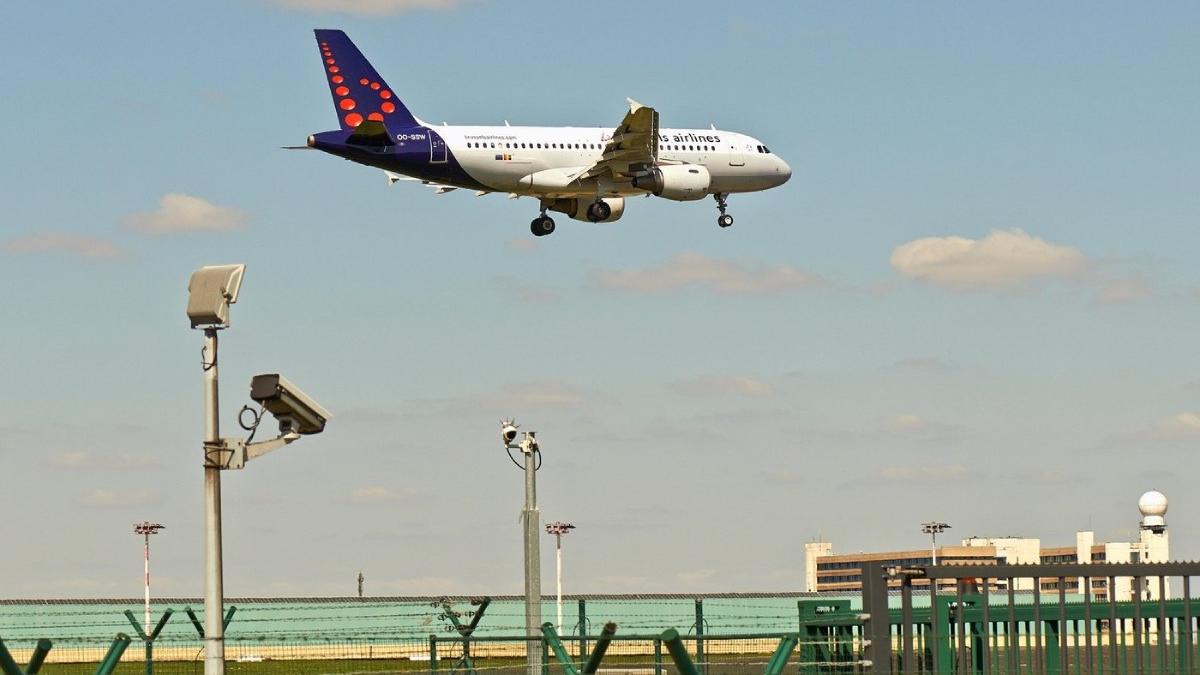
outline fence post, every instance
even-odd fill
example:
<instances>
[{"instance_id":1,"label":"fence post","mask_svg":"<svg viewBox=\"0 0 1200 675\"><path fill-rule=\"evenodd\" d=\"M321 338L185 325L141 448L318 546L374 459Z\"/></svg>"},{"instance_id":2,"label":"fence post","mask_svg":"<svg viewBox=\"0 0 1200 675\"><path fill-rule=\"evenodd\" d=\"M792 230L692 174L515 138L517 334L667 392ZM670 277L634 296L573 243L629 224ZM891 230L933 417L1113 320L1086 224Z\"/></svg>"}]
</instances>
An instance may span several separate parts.
<instances>
[{"instance_id":1,"label":"fence post","mask_svg":"<svg viewBox=\"0 0 1200 675\"><path fill-rule=\"evenodd\" d=\"M95 672L95 675L110 675L117 665L121 657L131 641L130 637L123 633L118 633L108 651Z\"/></svg>"},{"instance_id":2,"label":"fence post","mask_svg":"<svg viewBox=\"0 0 1200 675\"><path fill-rule=\"evenodd\" d=\"M430 670L431 675L435 674L438 669L437 638L436 634L430 634L429 639L429 648Z\"/></svg>"},{"instance_id":3,"label":"fence post","mask_svg":"<svg viewBox=\"0 0 1200 675\"><path fill-rule=\"evenodd\" d=\"M594 675L597 671L601 662L605 655L612 638L617 629L617 624L608 621L605 625L597 641L595 649L585 664L583 670L584 675Z\"/></svg>"},{"instance_id":4,"label":"fence post","mask_svg":"<svg viewBox=\"0 0 1200 675\"><path fill-rule=\"evenodd\" d=\"M662 642L661 638L655 638L653 643L654 649L654 671L655 675L662 675L663 671L662 648Z\"/></svg>"},{"instance_id":5,"label":"fence post","mask_svg":"<svg viewBox=\"0 0 1200 675\"><path fill-rule=\"evenodd\" d=\"M887 580L882 563L870 562L862 565L862 603L864 614L864 638L867 642L864 651L864 671L868 673L883 674L891 674L891 640Z\"/></svg>"},{"instance_id":6,"label":"fence post","mask_svg":"<svg viewBox=\"0 0 1200 675\"><path fill-rule=\"evenodd\" d=\"M579 650L579 659L582 663L587 660L588 656L586 600L582 598L578 600Z\"/></svg>"},{"instance_id":7,"label":"fence post","mask_svg":"<svg viewBox=\"0 0 1200 675\"><path fill-rule=\"evenodd\" d=\"M703 675L707 669L704 648L704 630L703 599L698 597L695 601L695 611L696 659L701 674Z\"/></svg>"}]
</instances>

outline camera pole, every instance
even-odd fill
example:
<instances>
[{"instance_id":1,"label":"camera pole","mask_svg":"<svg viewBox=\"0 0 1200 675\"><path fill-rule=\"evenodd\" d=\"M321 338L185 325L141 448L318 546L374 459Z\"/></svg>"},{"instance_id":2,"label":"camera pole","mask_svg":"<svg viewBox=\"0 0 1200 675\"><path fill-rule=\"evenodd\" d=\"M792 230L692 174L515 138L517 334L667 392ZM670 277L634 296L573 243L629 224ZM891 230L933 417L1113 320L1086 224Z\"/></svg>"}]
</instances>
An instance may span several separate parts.
<instances>
[{"instance_id":1,"label":"camera pole","mask_svg":"<svg viewBox=\"0 0 1200 675\"><path fill-rule=\"evenodd\" d=\"M222 446L219 434L217 327L205 328L203 369L204 375L204 427L205 529L205 582L204 615L205 675L225 675L223 608L222 532L221 515L221 476Z\"/></svg>"},{"instance_id":2,"label":"camera pole","mask_svg":"<svg viewBox=\"0 0 1200 675\"><path fill-rule=\"evenodd\" d=\"M540 516L536 502L536 450L536 444L530 432L526 432L525 439L521 444L524 457L525 485L525 507L523 512L524 530L524 546L526 635L530 638L527 644L527 675L541 675L542 646L535 637L541 636L541 598L539 522Z\"/></svg>"}]
</instances>

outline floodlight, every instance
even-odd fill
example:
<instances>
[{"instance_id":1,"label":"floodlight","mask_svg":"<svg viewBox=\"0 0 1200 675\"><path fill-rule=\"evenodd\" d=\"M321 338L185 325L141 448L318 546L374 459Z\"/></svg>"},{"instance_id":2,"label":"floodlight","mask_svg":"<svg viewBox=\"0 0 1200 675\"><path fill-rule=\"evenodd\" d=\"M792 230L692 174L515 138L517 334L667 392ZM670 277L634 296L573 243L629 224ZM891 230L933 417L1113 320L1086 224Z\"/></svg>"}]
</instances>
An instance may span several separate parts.
<instances>
[{"instance_id":1,"label":"floodlight","mask_svg":"<svg viewBox=\"0 0 1200 675\"><path fill-rule=\"evenodd\" d=\"M188 287L189 295L187 313L193 328L201 327L220 328L227 327L229 323L229 305L236 303L245 268L245 264L210 266L200 267L190 278Z\"/></svg>"},{"instance_id":2,"label":"floodlight","mask_svg":"<svg viewBox=\"0 0 1200 675\"><path fill-rule=\"evenodd\" d=\"M251 379L250 398L261 404L279 420L281 429L284 433L315 434L323 431L326 421L331 417L330 413L280 374L259 374Z\"/></svg>"}]
</instances>

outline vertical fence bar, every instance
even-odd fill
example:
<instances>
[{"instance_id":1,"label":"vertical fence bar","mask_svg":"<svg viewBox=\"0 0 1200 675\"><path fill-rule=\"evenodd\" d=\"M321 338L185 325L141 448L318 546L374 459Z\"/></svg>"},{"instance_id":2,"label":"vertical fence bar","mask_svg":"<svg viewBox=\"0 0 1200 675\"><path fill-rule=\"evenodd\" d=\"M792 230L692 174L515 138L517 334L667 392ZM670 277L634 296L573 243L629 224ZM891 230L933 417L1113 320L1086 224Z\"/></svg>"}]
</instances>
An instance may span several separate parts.
<instances>
[{"instance_id":1,"label":"vertical fence bar","mask_svg":"<svg viewBox=\"0 0 1200 675\"><path fill-rule=\"evenodd\" d=\"M991 646L988 641L991 635L994 631L990 621L990 580L987 576L982 579L982 629L984 632L982 643L983 671L985 675L991 675L992 671L991 656Z\"/></svg>"},{"instance_id":2,"label":"vertical fence bar","mask_svg":"<svg viewBox=\"0 0 1200 675\"><path fill-rule=\"evenodd\" d=\"M1166 576L1158 576L1158 616L1157 637L1159 657L1157 670L1160 672L1167 672L1168 665L1167 638L1170 632L1167 628L1166 605L1167 600L1166 593Z\"/></svg>"},{"instance_id":3,"label":"vertical fence bar","mask_svg":"<svg viewBox=\"0 0 1200 675\"><path fill-rule=\"evenodd\" d=\"M1041 621L1041 578L1034 576L1033 581L1033 623L1032 664L1034 673L1040 675L1045 673L1045 662L1043 658L1043 642L1042 638L1043 628Z\"/></svg>"},{"instance_id":4,"label":"vertical fence bar","mask_svg":"<svg viewBox=\"0 0 1200 675\"><path fill-rule=\"evenodd\" d=\"M1134 613L1134 622L1133 627L1135 655L1134 654L1136 674L1140 675L1144 675L1143 651L1142 646L1142 621L1141 604L1143 577L1139 576L1133 577L1134 585L1134 603L1133 607Z\"/></svg>"},{"instance_id":5,"label":"vertical fence bar","mask_svg":"<svg viewBox=\"0 0 1200 675\"><path fill-rule=\"evenodd\" d=\"M1189 675L1193 674L1194 664L1193 631L1192 632L1193 619L1191 603L1190 576L1185 574L1182 578L1184 618L1184 642L1186 653L1186 671Z\"/></svg>"},{"instance_id":6,"label":"vertical fence bar","mask_svg":"<svg viewBox=\"0 0 1200 675\"><path fill-rule=\"evenodd\" d=\"M939 653L940 647L938 624L940 619L937 598L937 577L929 577L929 584L930 599L929 612L930 619L928 641L932 672L939 675L942 673Z\"/></svg>"},{"instance_id":7,"label":"vertical fence bar","mask_svg":"<svg viewBox=\"0 0 1200 675\"><path fill-rule=\"evenodd\" d=\"M1015 598L1014 577L1007 577L1008 625L1005 632L1006 638L1007 656L1006 673L1014 673L1019 663L1019 636L1015 614Z\"/></svg>"},{"instance_id":8,"label":"vertical fence bar","mask_svg":"<svg viewBox=\"0 0 1200 675\"><path fill-rule=\"evenodd\" d=\"M703 599L697 598L695 601L695 611L696 661L701 675L706 675L707 669L704 647L704 630Z\"/></svg>"},{"instance_id":9,"label":"vertical fence bar","mask_svg":"<svg viewBox=\"0 0 1200 675\"><path fill-rule=\"evenodd\" d=\"M955 579L955 616L956 658L960 675L963 675L968 672L967 649L967 641L965 633L965 610L963 602L964 581L960 579Z\"/></svg>"},{"instance_id":10,"label":"vertical fence bar","mask_svg":"<svg viewBox=\"0 0 1200 675\"><path fill-rule=\"evenodd\" d=\"M654 655L654 671L655 675L663 675L662 642L661 638L655 638L653 643Z\"/></svg>"},{"instance_id":11,"label":"vertical fence bar","mask_svg":"<svg viewBox=\"0 0 1200 675\"><path fill-rule=\"evenodd\" d=\"M578 601L579 641L579 660L582 662L588 658L588 635L586 605L586 600L580 598Z\"/></svg>"},{"instance_id":12,"label":"vertical fence bar","mask_svg":"<svg viewBox=\"0 0 1200 675\"><path fill-rule=\"evenodd\" d=\"M904 575L901 580L901 632L902 654L901 673L915 673L917 669L914 656L913 641L912 581L910 575Z\"/></svg>"},{"instance_id":13,"label":"vertical fence bar","mask_svg":"<svg viewBox=\"0 0 1200 675\"><path fill-rule=\"evenodd\" d=\"M1109 657L1111 662L1114 675L1119 674L1119 662L1116 639L1118 631L1117 623L1116 602L1116 577L1110 575L1107 579L1108 587L1109 621L1108 629L1109 651Z\"/></svg>"},{"instance_id":14,"label":"vertical fence bar","mask_svg":"<svg viewBox=\"0 0 1200 675\"><path fill-rule=\"evenodd\" d=\"M437 637L436 634L431 634L429 637L429 648L430 670L431 675L435 674L438 669Z\"/></svg>"},{"instance_id":15,"label":"vertical fence bar","mask_svg":"<svg viewBox=\"0 0 1200 675\"><path fill-rule=\"evenodd\" d=\"M1066 628L1066 577L1060 576L1058 579L1058 600L1059 606L1058 619L1059 657L1059 672L1065 675L1068 671L1068 637Z\"/></svg>"},{"instance_id":16,"label":"vertical fence bar","mask_svg":"<svg viewBox=\"0 0 1200 675\"><path fill-rule=\"evenodd\" d=\"M1093 670L1092 637L1092 593L1091 588L1092 586L1091 577L1084 577L1085 588L1084 601L1084 626L1085 652L1085 663L1087 672L1092 674Z\"/></svg>"}]
</instances>

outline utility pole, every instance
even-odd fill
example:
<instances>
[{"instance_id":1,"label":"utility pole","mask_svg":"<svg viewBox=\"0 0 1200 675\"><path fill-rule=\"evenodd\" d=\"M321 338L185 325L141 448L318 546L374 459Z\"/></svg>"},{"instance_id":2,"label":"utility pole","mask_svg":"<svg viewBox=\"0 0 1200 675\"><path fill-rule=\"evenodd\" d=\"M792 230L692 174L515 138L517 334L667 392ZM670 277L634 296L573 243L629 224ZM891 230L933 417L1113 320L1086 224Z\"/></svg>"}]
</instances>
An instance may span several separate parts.
<instances>
[{"instance_id":1,"label":"utility pole","mask_svg":"<svg viewBox=\"0 0 1200 675\"><path fill-rule=\"evenodd\" d=\"M358 597L360 600L363 596L363 583L365 578L362 572L360 571L357 577L357 587Z\"/></svg>"}]
</instances>

